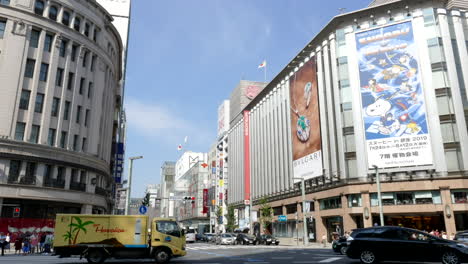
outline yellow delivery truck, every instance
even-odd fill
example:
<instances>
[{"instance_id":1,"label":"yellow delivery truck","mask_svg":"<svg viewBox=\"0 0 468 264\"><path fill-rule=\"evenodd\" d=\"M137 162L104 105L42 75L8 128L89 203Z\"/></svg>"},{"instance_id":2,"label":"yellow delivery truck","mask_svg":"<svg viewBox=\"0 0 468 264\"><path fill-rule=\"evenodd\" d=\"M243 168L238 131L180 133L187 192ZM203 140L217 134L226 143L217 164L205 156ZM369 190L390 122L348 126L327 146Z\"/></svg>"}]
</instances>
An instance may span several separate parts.
<instances>
[{"instance_id":1,"label":"yellow delivery truck","mask_svg":"<svg viewBox=\"0 0 468 264\"><path fill-rule=\"evenodd\" d=\"M67 214L57 214L56 219L54 241L53 243L55 254L61 257L69 257L72 255L79 255L86 258L89 263L102 263L108 258L151 258L155 259L156 263L167 263L173 257L178 257L186 255L185 248L186 244L184 231L179 226L175 219L163 218L154 218L149 222L148 216L144 216L132 215L128 216L120 215L89 215Z\"/></svg>"}]
</instances>

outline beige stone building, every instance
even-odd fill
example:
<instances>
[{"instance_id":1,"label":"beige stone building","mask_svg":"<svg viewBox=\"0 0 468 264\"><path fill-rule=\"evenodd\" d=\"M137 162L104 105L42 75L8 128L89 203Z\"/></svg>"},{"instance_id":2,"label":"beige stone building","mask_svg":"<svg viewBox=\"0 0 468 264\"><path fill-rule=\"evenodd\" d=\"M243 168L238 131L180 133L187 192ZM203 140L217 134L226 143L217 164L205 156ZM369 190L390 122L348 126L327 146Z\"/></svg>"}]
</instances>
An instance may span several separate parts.
<instances>
[{"instance_id":1,"label":"beige stone building","mask_svg":"<svg viewBox=\"0 0 468 264\"><path fill-rule=\"evenodd\" d=\"M113 200L110 195L114 181L111 174L112 143L117 136L118 119L122 102L122 92L120 81L122 77L122 42L119 34L112 24L112 16L94 0L2 0L0 4L0 210L2 219L13 217L13 208L20 208L20 218L52 218L57 213L109 213L113 205Z\"/></svg>"}]
</instances>

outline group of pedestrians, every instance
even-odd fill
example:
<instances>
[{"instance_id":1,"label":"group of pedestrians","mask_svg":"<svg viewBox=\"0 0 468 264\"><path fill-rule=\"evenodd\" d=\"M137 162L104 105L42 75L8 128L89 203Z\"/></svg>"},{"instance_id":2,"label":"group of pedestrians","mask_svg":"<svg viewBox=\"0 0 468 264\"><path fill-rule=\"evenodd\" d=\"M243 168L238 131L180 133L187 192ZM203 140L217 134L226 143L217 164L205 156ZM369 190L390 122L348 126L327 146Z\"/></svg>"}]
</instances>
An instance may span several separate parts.
<instances>
[{"instance_id":1,"label":"group of pedestrians","mask_svg":"<svg viewBox=\"0 0 468 264\"><path fill-rule=\"evenodd\" d=\"M13 243L15 251L15 254L21 255L25 255L39 253L51 253L51 249L53 240L53 234L49 232L49 233L36 234L36 233L31 234L27 235L23 234L22 236L18 236ZM4 255L5 250L10 250L10 243L11 243L9 234L5 234L0 231L0 238L1 256L5 256Z\"/></svg>"},{"instance_id":2,"label":"group of pedestrians","mask_svg":"<svg viewBox=\"0 0 468 264\"><path fill-rule=\"evenodd\" d=\"M435 230L433 230L430 232L429 233L434 236L445 239L454 240L455 235L453 232L449 237L445 231L440 231L440 233L438 229Z\"/></svg>"}]
</instances>

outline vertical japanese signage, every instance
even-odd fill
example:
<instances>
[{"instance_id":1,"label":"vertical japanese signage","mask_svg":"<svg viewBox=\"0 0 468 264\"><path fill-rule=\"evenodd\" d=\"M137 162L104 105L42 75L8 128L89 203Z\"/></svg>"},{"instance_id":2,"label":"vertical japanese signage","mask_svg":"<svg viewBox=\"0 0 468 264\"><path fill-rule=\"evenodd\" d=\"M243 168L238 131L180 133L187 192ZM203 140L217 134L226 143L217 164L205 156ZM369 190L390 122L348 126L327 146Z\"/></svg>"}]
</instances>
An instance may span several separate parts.
<instances>
[{"instance_id":1,"label":"vertical japanese signage","mask_svg":"<svg viewBox=\"0 0 468 264\"><path fill-rule=\"evenodd\" d=\"M410 21L356 33L357 52L359 61L360 87L362 104L362 116L364 124L369 169L374 165L382 168L422 165L432 164L432 154L426 118L426 109L417 53L417 47L414 41L412 25Z\"/></svg>"},{"instance_id":2,"label":"vertical japanese signage","mask_svg":"<svg viewBox=\"0 0 468 264\"><path fill-rule=\"evenodd\" d=\"M250 156L249 131L250 125L249 114L249 110L248 112L247 110L243 112L244 122L244 175L244 200L250 200Z\"/></svg>"},{"instance_id":3,"label":"vertical japanese signage","mask_svg":"<svg viewBox=\"0 0 468 264\"><path fill-rule=\"evenodd\" d=\"M290 90L292 145L293 163L294 177L308 179L323 175L321 143L321 134L317 79L316 68L316 58L314 56L302 66L290 80L289 86Z\"/></svg>"},{"instance_id":4,"label":"vertical japanese signage","mask_svg":"<svg viewBox=\"0 0 468 264\"><path fill-rule=\"evenodd\" d=\"M114 174L115 182L117 183L121 183L123 170L124 156L124 144L119 142L118 144L117 142L117 147L115 163L115 169Z\"/></svg>"},{"instance_id":5,"label":"vertical japanese signage","mask_svg":"<svg viewBox=\"0 0 468 264\"><path fill-rule=\"evenodd\" d=\"M205 214L208 212L208 197L209 199L208 193L208 189L203 189L203 209L202 213Z\"/></svg>"}]
</instances>

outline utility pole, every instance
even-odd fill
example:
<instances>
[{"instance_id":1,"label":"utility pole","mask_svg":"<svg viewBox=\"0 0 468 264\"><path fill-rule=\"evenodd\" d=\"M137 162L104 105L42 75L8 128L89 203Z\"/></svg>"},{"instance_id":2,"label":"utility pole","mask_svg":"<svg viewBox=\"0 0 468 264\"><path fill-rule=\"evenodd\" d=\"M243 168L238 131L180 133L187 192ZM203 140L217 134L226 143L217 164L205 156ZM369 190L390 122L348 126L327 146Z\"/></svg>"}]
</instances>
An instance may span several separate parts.
<instances>
[{"instance_id":1,"label":"utility pole","mask_svg":"<svg viewBox=\"0 0 468 264\"><path fill-rule=\"evenodd\" d=\"M376 174L377 189L378 195L379 210L380 218L380 226L384 226L383 208L382 202L381 191L380 177L379 175L378 166L374 165L373 166L374 170L375 168Z\"/></svg>"},{"instance_id":2,"label":"utility pole","mask_svg":"<svg viewBox=\"0 0 468 264\"><path fill-rule=\"evenodd\" d=\"M306 204L305 197L305 182L303 177L299 178L292 178L295 179L300 179L301 181L302 202L303 223L303 241L305 246L308 246L309 244L308 236L307 231L307 219L305 209L305 202Z\"/></svg>"},{"instance_id":3,"label":"utility pole","mask_svg":"<svg viewBox=\"0 0 468 264\"><path fill-rule=\"evenodd\" d=\"M131 192L131 188L132 172L133 160L140 159L144 158L142 157L144 156L138 156L134 157L131 157L129 158L130 162L129 171L128 184L126 196L125 207L125 215L128 215L129 208L129 204Z\"/></svg>"}]
</instances>

